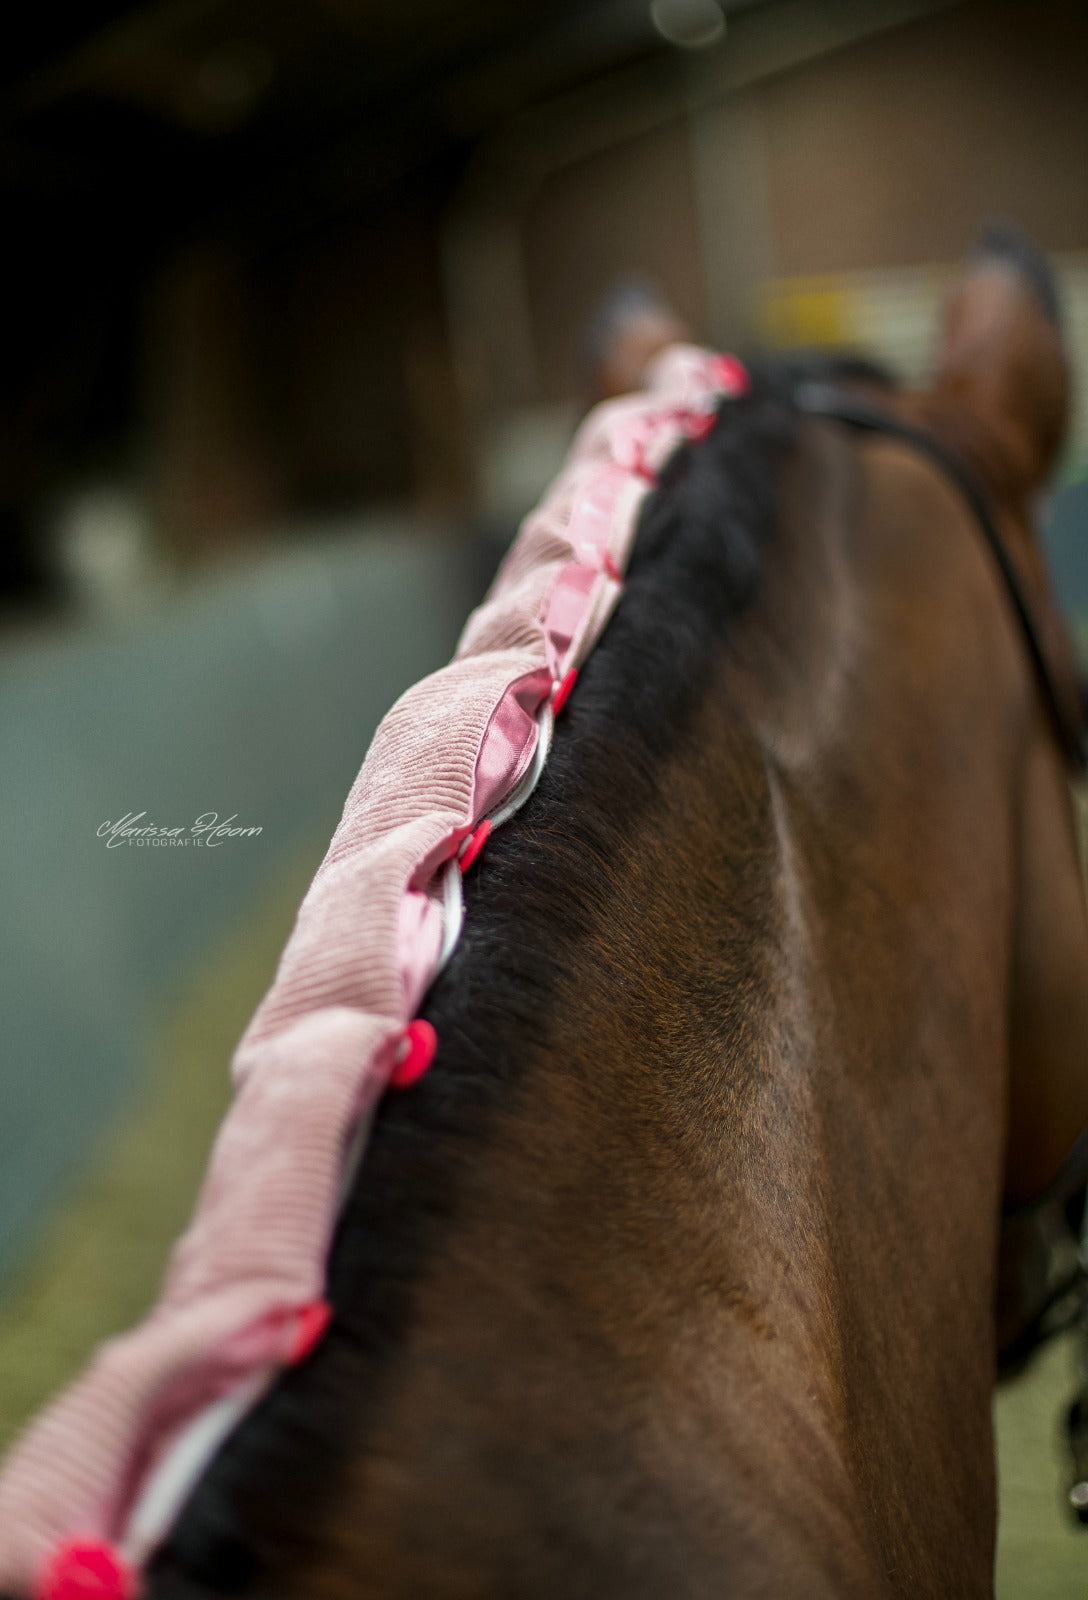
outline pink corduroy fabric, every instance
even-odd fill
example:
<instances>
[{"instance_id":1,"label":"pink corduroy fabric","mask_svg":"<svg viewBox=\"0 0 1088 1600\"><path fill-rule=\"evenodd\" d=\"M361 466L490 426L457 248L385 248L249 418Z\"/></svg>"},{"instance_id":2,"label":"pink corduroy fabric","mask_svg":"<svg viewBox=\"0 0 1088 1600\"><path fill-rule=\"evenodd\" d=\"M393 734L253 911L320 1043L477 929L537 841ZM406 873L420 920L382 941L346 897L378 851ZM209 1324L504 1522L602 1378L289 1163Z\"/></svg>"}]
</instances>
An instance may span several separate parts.
<instances>
[{"instance_id":1,"label":"pink corduroy fabric","mask_svg":"<svg viewBox=\"0 0 1088 1600\"><path fill-rule=\"evenodd\" d=\"M470 829L508 798L532 763L550 697L566 672L584 661L617 602L642 500L662 463L685 438L701 436L719 396L742 392L745 373L732 359L677 345L655 360L645 392L598 407L583 423L563 470L539 508L527 518L486 599L469 620L452 664L410 689L383 720L348 798L341 821L305 899L271 987L240 1042L233 1064L235 1096L218 1136L192 1222L172 1254L160 1299L143 1322L100 1348L84 1372L35 1420L10 1452L0 1478L0 1589L34 1596L46 1559L62 1539L109 1540L137 1570L163 1535L224 1427L189 1449L189 1469L165 1470L224 1396L231 1425L291 1358L301 1319L323 1292L327 1255L351 1147L388 1082L403 1033L437 970L448 913L442 877ZM155 1473L168 1490L142 1519L132 1514Z\"/></svg>"}]
</instances>

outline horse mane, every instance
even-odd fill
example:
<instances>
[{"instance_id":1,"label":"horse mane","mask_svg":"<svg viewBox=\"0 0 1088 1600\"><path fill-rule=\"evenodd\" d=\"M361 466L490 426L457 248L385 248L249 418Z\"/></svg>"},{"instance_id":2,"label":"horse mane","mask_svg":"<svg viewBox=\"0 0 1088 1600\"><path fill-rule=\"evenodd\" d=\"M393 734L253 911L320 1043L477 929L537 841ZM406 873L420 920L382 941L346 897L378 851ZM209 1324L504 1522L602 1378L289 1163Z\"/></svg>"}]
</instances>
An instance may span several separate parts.
<instances>
[{"instance_id":1,"label":"horse mane","mask_svg":"<svg viewBox=\"0 0 1088 1600\"><path fill-rule=\"evenodd\" d=\"M580 944L610 895L636 823L655 796L662 764L697 712L732 624L752 601L776 535L778 469L800 423L790 392L799 375L885 384L887 376L863 363L806 357L755 364L751 392L726 404L706 441L677 451L643 508L620 605L581 673L538 788L518 816L496 833L465 883L465 925L459 946L421 1008L441 1040L435 1066L412 1092L386 1096L378 1106L367 1152L339 1221L330 1258L328 1292L335 1314L327 1337L304 1366L287 1372L229 1439L202 1478L149 1573L148 1594L162 1600L241 1591L284 1562L303 1561L313 1549L323 1510L350 1455L363 1449L383 1401L383 1374L392 1369L412 1314L413 1294L457 1214L460 1178L523 1083L526 1037L545 1042L558 985L577 974Z\"/></svg>"}]
</instances>

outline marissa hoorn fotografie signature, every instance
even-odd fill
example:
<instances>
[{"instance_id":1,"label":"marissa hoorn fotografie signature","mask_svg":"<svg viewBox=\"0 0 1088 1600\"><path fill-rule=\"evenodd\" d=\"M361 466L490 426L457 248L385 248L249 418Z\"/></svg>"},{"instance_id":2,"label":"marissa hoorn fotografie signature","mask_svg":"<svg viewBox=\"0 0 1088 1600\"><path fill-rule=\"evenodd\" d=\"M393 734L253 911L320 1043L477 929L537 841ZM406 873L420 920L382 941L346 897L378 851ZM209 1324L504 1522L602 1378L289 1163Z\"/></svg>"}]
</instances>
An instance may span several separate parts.
<instances>
[{"instance_id":1,"label":"marissa hoorn fotografie signature","mask_svg":"<svg viewBox=\"0 0 1088 1600\"><path fill-rule=\"evenodd\" d=\"M97 837L105 839L107 849L128 846L178 847L191 845L213 849L228 839L255 837L263 832L263 827L238 825L236 813L221 820L217 812L204 812L190 826L162 827L143 821L147 813L128 813L116 821L105 821L97 828Z\"/></svg>"}]
</instances>

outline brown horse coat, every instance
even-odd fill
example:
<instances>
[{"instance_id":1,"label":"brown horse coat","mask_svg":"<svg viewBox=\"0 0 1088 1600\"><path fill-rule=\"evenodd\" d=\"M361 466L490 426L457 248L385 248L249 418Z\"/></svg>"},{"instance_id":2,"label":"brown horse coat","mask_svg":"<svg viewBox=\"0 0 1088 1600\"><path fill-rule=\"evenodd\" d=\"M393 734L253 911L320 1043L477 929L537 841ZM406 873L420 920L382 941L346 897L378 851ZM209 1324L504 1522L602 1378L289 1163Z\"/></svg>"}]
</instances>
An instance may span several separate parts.
<instances>
[{"instance_id":1,"label":"brown horse coat","mask_svg":"<svg viewBox=\"0 0 1088 1600\"><path fill-rule=\"evenodd\" d=\"M982 1597L991 1594L995 1504L991 1418L996 1240L1002 1201L1047 1188L1088 1118L1088 937L1066 776L1006 594L959 491L909 447L797 416L767 379L700 450L674 464L645 517L626 598L573 696L546 781L521 818L494 841L470 884L465 941L428 1002L444 1047L418 1091L384 1104L332 1261L333 1331L309 1366L288 1378L213 1467L156 1570L150 1593L163 1599L223 1591L324 1600L622 1600ZM938 380L927 395L883 398L960 452L986 487L1062 674L1069 669L1027 512L1062 432L1066 376L1058 337L1012 265L976 263L953 305Z\"/></svg>"}]
</instances>

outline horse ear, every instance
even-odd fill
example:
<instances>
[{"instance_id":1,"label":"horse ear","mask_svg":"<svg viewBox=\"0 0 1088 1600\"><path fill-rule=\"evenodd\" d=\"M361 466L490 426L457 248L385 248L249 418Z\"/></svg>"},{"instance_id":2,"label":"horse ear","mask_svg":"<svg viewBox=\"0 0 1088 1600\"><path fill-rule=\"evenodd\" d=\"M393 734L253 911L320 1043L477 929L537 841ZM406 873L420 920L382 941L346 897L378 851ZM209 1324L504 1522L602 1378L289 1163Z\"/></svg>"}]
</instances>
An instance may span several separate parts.
<instances>
[{"instance_id":1,"label":"horse ear","mask_svg":"<svg viewBox=\"0 0 1088 1600\"><path fill-rule=\"evenodd\" d=\"M934 386L934 394L968 408L1002 454L1005 474L1015 492L1027 494L1045 480L1062 441L1069 411L1069 380L1056 282L1045 255L1024 232L1009 223L988 225L946 303L942 343Z\"/></svg>"}]
</instances>

